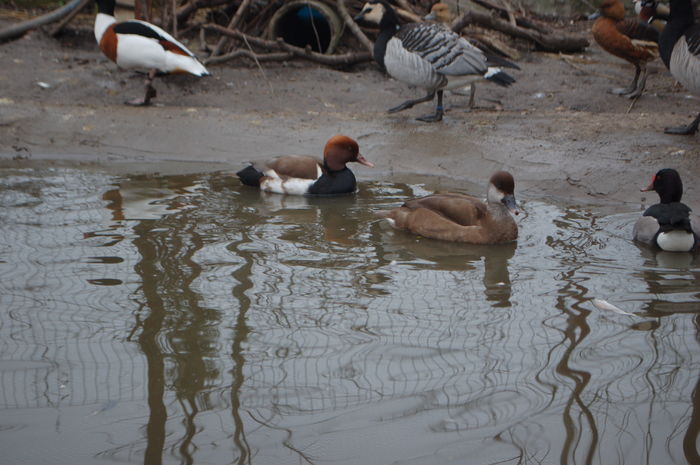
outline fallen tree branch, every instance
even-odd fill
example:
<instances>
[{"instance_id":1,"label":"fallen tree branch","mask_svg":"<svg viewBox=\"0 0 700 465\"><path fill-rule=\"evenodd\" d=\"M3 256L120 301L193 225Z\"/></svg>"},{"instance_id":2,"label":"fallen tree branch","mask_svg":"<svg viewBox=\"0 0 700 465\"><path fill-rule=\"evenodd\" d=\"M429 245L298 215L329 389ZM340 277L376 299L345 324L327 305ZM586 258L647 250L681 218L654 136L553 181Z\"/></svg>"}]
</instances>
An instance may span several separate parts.
<instances>
[{"instance_id":1,"label":"fallen tree branch","mask_svg":"<svg viewBox=\"0 0 700 465\"><path fill-rule=\"evenodd\" d=\"M302 48L286 43L280 37L275 41L266 40L247 35L235 29L230 29L213 24L202 26L207 30L217 32L226 36L235 38L246 41L251 44L271 50L280 49L293 54L295 56L303 58L322 64L332 66L345 66L353 64L372 60L372 54L367 52L349 53L338 55L328 55L312 51L310 48Z\"/></svg>"},{"instance_id":2,"label":"fallen tree branch","mask_svg":"<svg viewBox=\"0 0 700 465\"><path fill-rule=\"evenodd\" d=\"M463 28L469 24L474 24L499 31L517 38L520 38L532 41L543 50L548 51L570 53L579 52L588 47L589 43L585 37L569 35L544 34L537 31L523 28L487 14L471 10L468 10L454 21L451 26L452 30L459 33Z\"/></svg>"},{"instance_id":3,"label":"fallen tree branch","mask_svg":"<svg viewBox=\"0 0 700 465\"><path fill-rule=\"evenodd\" d=\"M508 18L511 12L504 7L493 3L489 0L470 0L474 3L488 9L498 12L501 17ZM515 25L525 28L534 29L545 34L550 32L545 28L532 22L531 20L521 15L515 15Z\"/></svg>"},{"instance_id":4,"label":"fallen tree branch","mask_svg":"<svg viewBox=\"0 0 700 465\"><path fill-rule=\"evenodd\" d=\"M346 7L344 0L337 0L337 9L346 26L347 26L360 41L370 53L373 53L373 44L362 31L357 24L352 18L349 13Z\"/></svg>"},{"instance_id":5,"label":"fallen tree branch","mask_svg":"<svg viewBox=\"0 0 700 465\"><path fill-rule=\"evenodd\" d=\"M257 54L248 50L236 50L227 54L209 58L205 62L206 65L223 63L224 62L233 60L237 58L247 58L256 62L273 61L285 61L294 57L294 54L287 52L282 52L263 54Z\"/></svg>"},{"instance_id":6,"label":"fallen tree branch","mask_svg":"<svg viewBox=\"0 0 700 465\"><path fill-rule=\"evenodd\" d=\"M238 25L246 12L252 1L253 0L243 0L239 6L231 20L228 25L228 29L237 29ZM229 41L229 37L224 36L220 38L220 39L213 51L211 56L216 56L221 54L222 49Z\"/></svg>"},{"instance_id":7,"label":"fallen tree branch","mask_svg":"<svg viewBox=\"0 0 700 465\"><path fill-rule=\"evenodd\" d=\"M17 39L27 32L47 24L49 24L60 20L71 13L74 9L78 7L83 0L71 0L68 4L49 13L11 26L4 29L0 30L0 42Z\"/></svg>"},{"instance_id":8,"label":"fallen tree branch","mask_svg":"<svg viewBox=\"0 0 700 465\"><path fill-rule=\"evenodd\" d=\"M89 4L91 4L93 0L81 0L80 4L68 14L55 26L50 30L49 34L53 37L59 34L66 25L75 18L76 15Z\"/></svg>"},{"instance_id":9,"label":"fallen tree branch","mask_svg":"<svg viewBox=\"0 0 700 465\"><path fill-rule=\"evenodd\" d=\"M190 1L179 7L176 12L177 21L180 23L185 23L189 17L191 15L196 11L201 8L211 8L230 3L230 0L190 0Z\"/></svg>"}]
</instances>

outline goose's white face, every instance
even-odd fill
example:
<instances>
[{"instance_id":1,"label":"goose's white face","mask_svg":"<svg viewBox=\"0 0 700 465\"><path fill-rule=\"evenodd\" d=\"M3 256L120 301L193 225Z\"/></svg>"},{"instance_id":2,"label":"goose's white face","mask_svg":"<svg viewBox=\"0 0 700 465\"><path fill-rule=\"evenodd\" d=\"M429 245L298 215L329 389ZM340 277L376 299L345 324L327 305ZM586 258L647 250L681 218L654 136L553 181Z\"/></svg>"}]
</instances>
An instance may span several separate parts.
<instances>
[{"instance_id":1,"label":"goose's white face","mask_svg":"<svg viewBox=\"0 0 700 465\"><path fill-rule=\"evenodd\" d=\"M385 6L380 3L366 3L363 8L360 14L361 14L362 18L366 23L379 25L380 24L385 12Z\"/></svg>"}]
</instances>

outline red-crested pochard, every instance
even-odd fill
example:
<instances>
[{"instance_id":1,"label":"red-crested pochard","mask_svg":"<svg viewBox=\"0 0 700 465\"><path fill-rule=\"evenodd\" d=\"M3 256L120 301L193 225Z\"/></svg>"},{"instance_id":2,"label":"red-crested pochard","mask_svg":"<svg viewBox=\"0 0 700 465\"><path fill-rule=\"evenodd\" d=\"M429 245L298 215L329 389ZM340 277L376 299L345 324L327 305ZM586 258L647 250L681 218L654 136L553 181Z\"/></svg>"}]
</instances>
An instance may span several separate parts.
<instances>
[{"instance_id":1,"label":"red-crested pochard","mask_svg":"<svg viewBox=\"0 0 700 465\"><path fill-rule=\"evenodd\" d=\"M518 227L511 213L516 215L519 213L514 195L514 178L509 172L499 171L491 176L488 187L486 202L471 196L455 193L438 193L407 201L400 207L387 211L379 212L379 215L387 219L394 228L406 230L425 237L454 242L461 242L477 244L497 244L516 240L518 236Z\"/></svg>"},{"instance_id":2,"label":"red-crested pochard","mask_svg":"<svg viewBox=\"0 0 700 465\"><path fill-rule=\"evenodd\" d=\"M258 187L263 191L291 195L334 195L352 193L356 188L356 179L351 170L347 168L346 163L355 162L370 167L375 166L360 154L357 142L348 136L342 135L336 135L329 139L325 146L322 160L309 156L288 155L255 162L237 173L243 184Z\"/></svg>"}]
</instances>

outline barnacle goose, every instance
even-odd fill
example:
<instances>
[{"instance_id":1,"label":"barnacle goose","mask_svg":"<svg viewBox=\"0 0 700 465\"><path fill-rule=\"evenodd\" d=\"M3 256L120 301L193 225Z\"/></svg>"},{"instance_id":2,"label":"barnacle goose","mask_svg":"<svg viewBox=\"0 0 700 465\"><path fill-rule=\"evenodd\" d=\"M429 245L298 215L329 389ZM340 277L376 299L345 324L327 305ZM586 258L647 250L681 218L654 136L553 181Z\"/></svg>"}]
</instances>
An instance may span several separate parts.
<instances>
[{"instance_id":1,"label":"barnacle goose","mask_svg":"<svg viewBox=\"0 0 700 465\"><path fill-rule=\"evenodd\" d=\"M659 49L662 60L673 76L691 92L700 95L700 24L695 24L694 13L691 0L670 0L670 18L659 39ZM670 128L666 128L664 132L670 134L687 135L694 134L697 130L700 123L700 113L688 126Z\"/></svg>"},{"instance_id":2,"label":"barnacle goose","mask_svg":"<svg viewBox=\"0 0 700 465\"><path fill-rule=\"evenodd\" d=\"M421 122L440 122L444 112L442 103L443 91L462 88L476 81L487 80L505 87L511 85L516 80L493 64L519 69L517 65L499 57L487 57L485 53L454 32L442 25L429 23L412 23L400 25L396 12L385 0L370 0L354 19L362 24L379 26L380 32L374 44L374 57L378 64L394 78L407 84L426 89L427 93L425 97L407 101L389 110L390 113L398 112L412 107L416 104L433 100L437 94L437 105L435 113L418 118Z\"/></svg>"}]
</instances>

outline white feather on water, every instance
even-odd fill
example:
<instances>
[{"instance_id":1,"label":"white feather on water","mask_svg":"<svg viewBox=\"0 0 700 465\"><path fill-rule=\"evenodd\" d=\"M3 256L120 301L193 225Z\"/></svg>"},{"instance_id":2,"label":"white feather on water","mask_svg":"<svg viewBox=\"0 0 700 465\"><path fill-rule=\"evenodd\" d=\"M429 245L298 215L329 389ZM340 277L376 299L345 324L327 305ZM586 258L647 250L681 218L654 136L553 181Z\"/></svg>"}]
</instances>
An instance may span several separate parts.
<instances>
[{"instance_id":1,"label":"white feather on water","mask_svg":"<svg viewBox=\"0 0 700 465\"><path fill-rule=\"evenodd\" d=\"M596 298L591 300L595 307L601 310L611 311L622 315L635 316L633 313L629 313L610 303L605 300Z\"/></svg>"}]
</instances>

